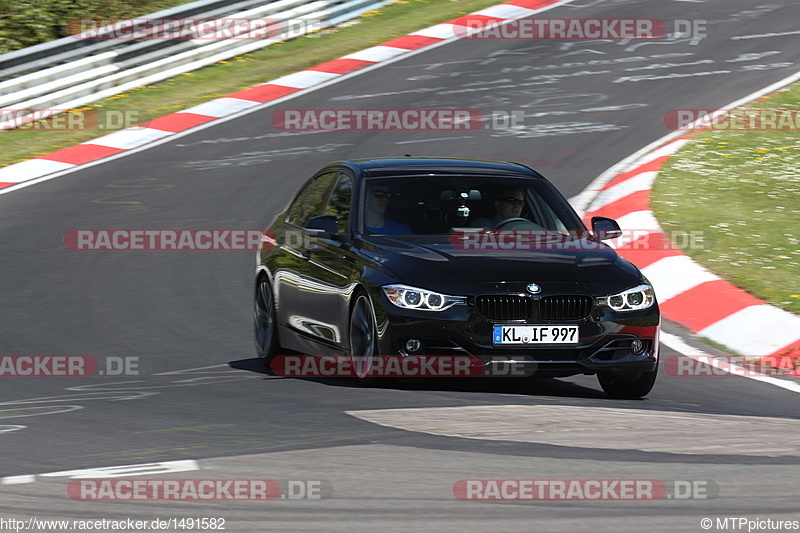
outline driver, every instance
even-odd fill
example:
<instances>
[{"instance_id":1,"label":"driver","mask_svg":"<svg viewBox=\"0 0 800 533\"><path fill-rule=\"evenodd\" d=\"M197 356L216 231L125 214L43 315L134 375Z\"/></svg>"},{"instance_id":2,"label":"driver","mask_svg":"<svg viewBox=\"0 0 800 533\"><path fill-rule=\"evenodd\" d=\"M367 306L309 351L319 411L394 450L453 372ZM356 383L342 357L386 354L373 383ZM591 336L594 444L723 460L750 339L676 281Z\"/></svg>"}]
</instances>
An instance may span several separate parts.
<instances>
[{"instance_id":1,"label":"driver","mask_svg":"<svg viewBox=\"0 0 800 533\"><path fill-rule=\"evenodd\" d=\"M389 206L389 202L394 194L391 188L387 185L375 185L370 187L367 193L365 215L366 228L370 234L401 235L408 235L412 234L410 227L406 224L389 219L384 216Z\"/></svg>"},{"instance_id":2,"label":"driver","mask_svg":"<svg viewBox=\"0 0 800 533\"><path fill-rule=\"evenodd\" d=\"M470 227L489 228L494 228L501 222L508 219L521 217L522 210L525 204L523 192L519 189L515 188L506 188L500 190L494 197L492 204L494 213L490 218L480 217L472 221Z\"/></svg>"}]
</instances>

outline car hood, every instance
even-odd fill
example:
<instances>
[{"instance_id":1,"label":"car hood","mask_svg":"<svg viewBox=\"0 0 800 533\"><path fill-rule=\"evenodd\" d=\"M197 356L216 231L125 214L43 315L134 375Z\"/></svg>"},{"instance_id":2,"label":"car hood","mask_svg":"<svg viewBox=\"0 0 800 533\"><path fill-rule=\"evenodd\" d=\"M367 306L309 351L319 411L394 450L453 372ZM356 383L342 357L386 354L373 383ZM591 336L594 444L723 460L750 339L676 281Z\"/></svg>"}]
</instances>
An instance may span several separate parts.
<instances>
[{"instance_id":1,"label":"car hood","mask_svg":"<svg viewBox=\"0 0 800 533\"><path fill-rule=\"evenodd\" d=\"M543 296L549 293L576 293L602 295L629 288L640 283L643 277L636 267L622 258L610 247L594 239L574 238L557 245L542 247L547 249L468 249L447 236L369 236L362 251L366 256L394 274L399 283L459 295L478 294L488 292L525 292L527 285L533 282L541 287Z\"/></svg>"}]
</instances>

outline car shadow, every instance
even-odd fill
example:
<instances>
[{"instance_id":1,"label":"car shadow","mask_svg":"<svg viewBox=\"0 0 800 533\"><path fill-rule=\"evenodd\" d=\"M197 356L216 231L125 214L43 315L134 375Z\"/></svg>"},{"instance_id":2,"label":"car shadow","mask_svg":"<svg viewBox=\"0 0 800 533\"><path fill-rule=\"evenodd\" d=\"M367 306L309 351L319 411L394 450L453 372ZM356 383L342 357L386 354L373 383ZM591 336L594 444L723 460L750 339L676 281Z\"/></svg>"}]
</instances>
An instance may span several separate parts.
<instances>
[{"instance_id":1,"label":"car shadow","mask_svg":"<svg viewBox=\"0 0 800 533\"><path fill-rule=\"evenodd\" d=\"M391 390L488 393L596 399L609 399L601 390L562 380L553 378L494 377L473 378L469 377L457 378L386 378L365 386L352 378L338 377L334 378L322 377L285 377L276 375L265 366L260 358L252 358L228 362L231 368L262 374L273 379L301 380L333 387L354 388L370 388Z\"/></svg>"}]
</instances>

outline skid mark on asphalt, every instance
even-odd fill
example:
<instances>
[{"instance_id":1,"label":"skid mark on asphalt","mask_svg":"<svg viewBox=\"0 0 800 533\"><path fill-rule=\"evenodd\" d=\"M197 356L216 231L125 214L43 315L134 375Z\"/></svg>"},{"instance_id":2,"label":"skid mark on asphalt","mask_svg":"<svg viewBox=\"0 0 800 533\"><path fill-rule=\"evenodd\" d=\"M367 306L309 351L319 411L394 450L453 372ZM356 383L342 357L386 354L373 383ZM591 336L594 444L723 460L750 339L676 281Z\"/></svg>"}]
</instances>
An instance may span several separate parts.
<instances>
[{"instance_id":1,"label":"skid mark on asphalt","mask_svg":"<svg viewBox=\"0 0 800 533\"><path fill-rule=\"evenodd\" d=\"M394 144L398 144L400 145L405 144L426 143L439 141L443 141L464 139L473 138L472 136L462 136L458 137L451 137L431 139L412 140L402 141L395 142Z\"/></svg>"},{"instance_id":2,"label":"skid mark on asphalt","mask_svg":"<svg viewBox=\"0 0 800 533\"><path fill-rule=\"evenodd\" d=\"M30 417L53 414L61 414L83 409L84 405L63 405L63 401L78 404L88 401L125 401L142 399L159 394L159 392L149 392L148 389L166 389L178 387L205 385L260 377L249 372L233 369L226 365L215 365L213 366L181 370L153 375L144 380L89 384L66 388L69 393L61 395L7 401L0 403L0 420L11 418ZM28 426L0 425L0 434L23 429Z\"/></svg>"},{"instance_id":3,"label":"skid mark on asphalt","mask_svg":"<svg viewBox=\"0 0 800 533\"><path fill-rule=\"evenodd\" d=\"M35 407L27 408L5 409L0 409L0 419L16 418L25 417L64 413L80 409L83 407L79 406L69 405L67 406L57 406Z\"/></svg>"},{"instance_id":4,"label":"skid mark on asphalt","mask_svg":"<svg viewBox=\"0 0 800 533\"><path fill-rule=\"evenodd\" d=\"M138 195L155 192L175 187L177 186L173 184L128 184L132 182L119 182L121 183L106 185L111 188L133 189L137 189L129 192L125 192L92 200L91 203L104 204L117 204L129 206L128 211L145 211L151 209L142 205L142 201L129 199Z\"/></svg>"},{"instance_id":5,"label":"skid mark on asphalt","mask_svg":"<svg viewBox=\"0 0 800 533\"><path fill-rule=\"evenodd\" d=\"M349 143L342 144L330 143L317 146L303 146L286 149L254 152L247 152L214 160L204 160L187 162L182 166L198 170L208 170L233 166L244 166L257 165L270 162L276 159L285 158L294 159L311 154L332 152L346 146L353 146Z\"/></svg>"},{"instance_id":6,"label":"skid mark on asphalt","mask_svg":"<svg viewBox=\"0 0 800 533\"><path fill-rule=\"evenodd\" d=\"M555 136L571 135L582 133L593 133L613 131L627 128L627 126L622 126L613 124L586 122L565 122L551 124L514 127L499 129L490 135L494 137L506 137L511 136L522 139Z\"/></svg>"},{"instance_id":7,"label":"skid mark on asphalt","mask_svg":"<svg viewBox=\"0 0 800 533\"><path fill-rule=\"evenodd\" d=\"M255 140L271 139L275 138L292 137L307 135L330 133L331 132L323 130L321 131L301 131L293 132L285 131L274 133L270 133L254 136L230 138L223 137L211 139L205 139L182 144L175 144L176 147L188 147L207 144L221 144L228 143L249 142Z\"/></svg>"}]
</instances>

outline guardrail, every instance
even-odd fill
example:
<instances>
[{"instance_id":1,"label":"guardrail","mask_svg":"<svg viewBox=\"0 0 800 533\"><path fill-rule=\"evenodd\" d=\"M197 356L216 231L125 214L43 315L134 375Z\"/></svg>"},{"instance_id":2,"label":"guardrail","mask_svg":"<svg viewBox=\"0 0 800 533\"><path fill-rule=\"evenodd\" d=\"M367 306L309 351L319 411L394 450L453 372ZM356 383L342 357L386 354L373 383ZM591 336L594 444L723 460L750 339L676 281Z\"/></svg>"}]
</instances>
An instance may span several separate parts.
<instances>
[{"instance_id":1,"label":"guardrail","mask_svg":"<svg viewBox=\"0 0 800 533\"><path fill-rule=\"evenodd\" d=\"M150 84L285 40L340 23L387 4L392 0L283 0L268 2L261 0L203 0L151 14L136 20L148 19L157 21L195 17L207 21L236 20L229 33L242 32L234 37L209 40L125 39L116 38L100 40L72 36L6 54L0 55L0 116L13 110L13 118L0 123L0 131L13 128L67 109L75 108L144 85ZM250 31L245 19L268 22L271 26L268 38L264 38L264 25ZM82 36L112 35L123 26L119 23ZM294 29L289 35L271 34L288 25ZM162 27L154 24L154 31Z\"/></svg>"},{"instance_id":2,"label":"guardrail","mask_svg":"<svg viewBox=\"0 0 800 533\"><path fill-rule=\"evenodd\" d=\"M43 43L12 52L0 55L0 82L8 78L35 71L45 67L76 59L119 44L112 44L107 42L82 41L70 36L60 39ZM240 0L200 0L157 12L146 16L150 18L182 18L203 15L214 15L216 10L221 14L239 11L248 7L235 7L241 4L263 5L265 0L251 0L247 2Z\"/></svg>"}]
</instances>

